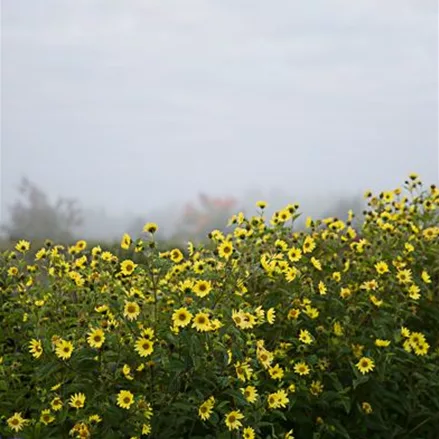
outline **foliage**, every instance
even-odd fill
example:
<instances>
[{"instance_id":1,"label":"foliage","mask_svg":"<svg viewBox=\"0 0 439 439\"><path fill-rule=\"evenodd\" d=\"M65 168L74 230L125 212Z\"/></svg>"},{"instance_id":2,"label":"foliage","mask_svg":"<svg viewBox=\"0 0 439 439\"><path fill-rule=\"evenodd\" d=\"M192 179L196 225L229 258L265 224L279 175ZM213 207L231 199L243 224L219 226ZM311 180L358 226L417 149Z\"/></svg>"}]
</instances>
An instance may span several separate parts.
<instances>
[{"instance_id":1,"label":"foliage","mask_svg":"<svg viewBox=\"0 0 439 439\"><path fill-rule=\"evenodd\" d=\"M160 251L155 240L156 224L145 224L143 239L134 241L126 234L119 249L110 253L81 241L70 247L48 245L37 251L31 264L25 259L30 250L28 241L19 241L15 250L2 253L0 261L0 435L11 435L13 429L26 439L76 437L123 438L293 438L356 438L436 439L439 422L439 227L438 219L439 191L436 187L424 188L414 174L404 188L368 196L368 210L358 233L351 225L352 215L345 219L308 220L306 232L296 232L297 207L291 204L264 221L265 202L258 203L258 215L247 218L241 213L230 218L234 228L229 234L212 231L210 248L189 244L184 253L179 250Z\"/></svg>"}]
</instances>

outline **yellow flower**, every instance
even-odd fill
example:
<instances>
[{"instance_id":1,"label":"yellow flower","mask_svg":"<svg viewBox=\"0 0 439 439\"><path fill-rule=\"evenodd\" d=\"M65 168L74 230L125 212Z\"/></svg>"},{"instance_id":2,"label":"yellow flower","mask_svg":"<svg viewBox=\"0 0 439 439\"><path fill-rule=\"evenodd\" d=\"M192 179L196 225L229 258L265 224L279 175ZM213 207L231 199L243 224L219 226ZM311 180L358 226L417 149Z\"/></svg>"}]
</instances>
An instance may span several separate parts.
<instances>
[{"instance_id":1,"label":"yellow flower","mask_svg":"<svg viewBox=\"0 0 439 439\"><path fill-rule=\"evenodd\" d=\"M408 288L408 294L410 298L414 300L418 300L421 296L420 291L420 289L417 285L413 284Z\"/></svg>"},{"instance_id":2,"label":"yellow flower","mask_svg":"<svg viewBox=\"0 0 439 439\"><path fill-rule=\"evenodd\" d=\"M313 341L312 337L309 331L307 330L301 329L299 335L299 339L302 343L307 344L311 344Z\"/></svg>"},{"instance_id":3,"label":"yellow flower","mask_svg":"<svg viewBox=\"0 0 439 439\"><path fill-rule=\"evenodd\" d=\"M105 337L104 333L102 329L96 328L98 329L92 329L88 334L87 341L89 345L93 348L101 348L103 344L105 341Z\"/></svg>"},{"instance_id":4,"label":"yellow flower","mask_svg":"<svg viewBox=\"0 0 439 439\"><path fill-rule=\"evenodd\" d=\"M304 241L304 242L302 246L303 253L310 253L314 250L316 246L315 242L313 238L309 236L307 236Z\"/></svg>"},{"instance_id":5,"label":"yellow flower","mask_svg":"<svg viewBox=\"0 0 439 439\"><path fill-rule=\"evenodd\" d=\"M150 223L146 223L143 228L143 231L152 234L156 233L158 230L158 226L156 223L148 222Z\"/></svg>"},{"instance_id":6,"label":"yellow flower","mask_svg":"<svg viewBox=\"0 0 439 439\"><path fill-rule=\"evenodd\" d=\"M82 393L76 393L72 395L69 400L69 405L74 408L79 409L79 408L83 408L85 404L86 396Z\"/></svg>"},{"instance_id":7,"label":"yellow flower","mask_svg":"<svg viewBox=\"0 0 439 439\"><path fill-rule=\"evenodd\" d=\"M95 414L89 416L88 421L92 424L97 424L101 422L102 422L102 418L99 415Z\"/></svg>"},{"instance_id":8,"label":"yellow flower","mask_svg":"<svg viewBox=\"0 0 439 439\"><path fill-rule=\"evenodd\" d=\"M375 367L374 361L371 359L367 357L361 357L356 366L361 373L365 374L372 371Z\"/></svg>"},{"instance_id":9,"label":"yellow flower","mask_svg":"<svg viewBox=\"0 0 439 439\"><path fill-rule=\"evenodd\" d=\"M288 254L288 258L289 258L291 262L297 262L301 259L302 255L302 251L298 248L297 247L293 247L289 250Z\"/></svg>"},{"instance_id":10,"label":"yellow flower","mask_svg":"<svg viewBox=\"0 0 439 439\"><path fill-rule=\"evenodd\" d=\"M286 391L282 389L278 391L270 394L269 394L267 398L268 405L270 409L285 408L289 402L289 399Z\"/></svg>"},{"instance_id":11,"label":"yellow flower","mask_svg":"<svg viewBox=\"0 0 439 439\"><path fill-rule=\"evenodd\" d=\"M153 346L153 342L149 339L145 337L142 337L138 338L135 344L135 350L139 355L141 357L146 357L152 354L153 350L154 350Z\"/></svg>"},{"instance_id":12,"label":"yellow flower","mask_svg":"<svg viewBox=\"0 0 439 439\"><path fill-rule=\"evenodd\" d=\"M142 435L146 435L150 434L152 430L151 425L151 424L147 423L149 424L142 424Z\"/></svg>"},{"instance_id":13,"label":"yellow flower","mask_svg":"<svg viewBox=\"0 0 439 439\"><path fill-rule=\"evenodd\" d=\"M62 401L59 397L55 397L50 403L52 410L57 411L61 410L63 405Z\"/></svg>"},{"instance_id":14,"label":"yellow flower","mask_svg":"<svg viewBox=\"0 0 439 439\"><path fill-rule=\"evenodd\" d=\"M55 354L60 358L64 360L66 360L70 358L74 349L73 344L69 341L67 341L62 339L56 343Z\"/></svg>"},{"instance_id":15,"label":"yellow flower","mask_svg":"<svg viewBox=\"0 0 439 439\"><path fill-rule=\"evenodd\" d=\"M126 301L125 303L123 315L129 320L132 321L137 319L140 314L140 306L135 302L130 302Z\"/></svg>"},{"instance_id":16,"label":"yellow flower","mask_svg":"<svg viewBox=\"0 0 439 439\"><path fill-rule=\"evenodd\" d=\"M269 373L271 377L271 378L280 380L282 379L284 375L284 370L278 365L280 364L276 364L275 366L269 368Z\"/></svg>"},{"instance_id":17,"label":"yellow flower","mask_svg":"<svg viewBox=\"0 0 439 439\"><path fill-rule=\"evenodd\" d=\"M51 413L50 409L44 409L46 410L42 410L40 417L40 422L41 422L46 425L50 424L51 423L55 420L55 418Z\"/></svg>"},{"instance_id":18,"label":"yellow flower","mask_svg":"<svg viewBox=\"0 0 439 439\"><path fill-rule=\"evenodd\" d=\"M389 268L387 263L383 261L382 261L375 263L375 268L378 274L385 274L385 273L389 272Z\"/></svg>"},{"instance_id":19,"label":"yellow flower","mask_svg":"<svg viewBox=\"0 0 439 439\"><path fill-rule=\"evenodd\" d=\"M121 243L121 248L126 250L129 249L130 246L132 242L132 240L129 234L125 233L122 238Z\"/></svg>"},{"instance_id":20,"label":"yellow flower","mask_svg":"<svg viewBox=\"0 0 439 439\"><path fill-rule=\"evenodd\" d=\"M253 370L246 360L243 362L239 362L235 363L235 369L238 379L244 382L251 379L253 372Z\"/></svg>"},{"instance_id":21,"label":"yellow flower","mask_svg":"<svg viewBox=\"0 0 439 439\"><path fill-rule=\"evenodd\" d=\"M14 415L7 419L7 423L10 429L16 432L18 432L23 429L25 425L28 421L22 417L21 412L15 412Z\"/></svg>"},{"instance_id":22,"label":"yellow flower","mask_svg":"<svg viewBox=\"0 0 439 439\"><path fill-rule=\"evenodd\" d=\"M33 357L37 359L40 358L43 353L43 351L42 344L40 340L32 339L29 344L29 350Z\"/></svg>"},{"instance_id":23,"label":"yellow flower","mask_svg":"<svg viewBox=\"0 0 439 439\"><path fill-rule=\"evenodd\" d=\"M407 328L403 326L401 328L401 335L406 338L410 337L410 330Z\"/></svg>"},{"instance_id":24,"label":"yellow flower","mask_svg":"<svg viewBox=\"0 0 439 439\"><path fill-rule=\"evenodd\" d=\"M175 327L185 327L190 323L193 316L192 315L185 307L183 307L178 309L173 313L172 317L173 323Z\"/></svg>"},{"instance_id":25,"label":"yellow flower","mask_svg":"<svg viewBox=\"0 0 439 439\"><path fill-rule=\"evenodd\" d=\"M84 240L80 240L75 244L75 248L77 252L80 252L84 250L87 246L87 242Z\"/></svg>"},{"instance_id":26,"label":"yellow flower","mask_svg":"<svg viewBox=\"0 0 439 439\"><path fill-rule=\"evenodd\" d=\"M211 396L204 402L200 405L198 412L199 417L204 421L205 420L209 419L212 414L214 405L215 404L215 400L213 396Z\"/></svg>"},{"instance_id":27,"label":"yellow flower","mask_svg":"<svg viewBox=\"0 0 439 439\"><path fill-rule=\"evenodd\" d=\"M422 277L423 282L428 284L431 283L431 278L427 271L423 270L421 274L421 279Z\"/></svg>"},{"instance_id":28,"label":"yellow flower","mask_svg":"<svg viewBox=\"0 0 439 439\"><path fill-rule=\"evenodd\" d=\"M318 287L320 295L325 295L327 294L327 290L326 286L323 281L320 281L318 285Z\"/></svg>"},{"instance_id":29,"label":"yellow flower","mask_svg":"<svg viewBox=\"0 0 439 439\"><path fill-rule=\"evenodd\" d=\"M318 381L312 381L311 385L309 390L312 395L317 396L321 393L323 392L323 387L324 387L320 380L316 380Z\"/></svg>"},{"instance_id":30,"label":"yellow flower","mask_svg":"<svg viewBox=\"0 0 439 439\"><path fill-rule=\"evenodd\" d=\"M192 328L194 328L199 332L206 332L210 330L211 328L211 324L209 315L205 313L201 312L198 312L193 319L193 320Z\"/></svg>"},{"instance_id":31,"label":"yellow flower","mask_svg":"<svg viewBox=\"0 0 439 439\"><path fill-rule=\"evenodd\" d=\"M233 252L233 246L232 242L225 240L227 241L223 241L218 247L218 252L219 256L225 259L229 259Z\"/></svg>"},{"instance_id":32,"label":"yellow flower","mask_svg":"<svg viewBox=\"0 0 439 439\"><path fill-rule=\"evenodd\" d=\"M179 249L175 248L170 251L170 258L174 263L178 263L182 261L184 257L182 253Z\"/></svg>"},{"instance_id":33,"label":"yellow flower","mask_svg":"<svg viewBox=\"0 0 439 439\"><path fill-rule=\"evenodd\" d=\"M251 403L255 403L258 397L258 395L257 390L255 386L248 386L244 388L242 388L240 389L243 394L244 398L249 402Z\"/></svg>"},{"instance_id":34,"label":"yellow flower","mask_svg":"<svg viewBox=\"0 0 439 439\"><path fill-rule=\"evenodd\" d=\"M208 295L212 289L212 285L210 281L206 280L199 280L194 284L193 289L194 292L197 296L202 298Z\"/></svg>"},{"instance_id":35,"label":"yellow flower","mask_svg":"<svg viewBox=\"0 0 439 439\"><path fill-rule=\"evenodd\" d=\"M257 207L263 210L264 209L267 207L267 202L265 201L257 201L256 204Z\"/></svg>"},{"instance_id":36,"label":"yellow flower","mask_svg":"<svg viewBox=\"0 0 439 439\"><path fill-rule=\"evenodd\" d=\"M274 308L270 308L269 310L268 308L266 315L267 321L270 325L274 324L276 316L275 314L275 310Z\"/></svg>"},{"instance_id":37,"label":"yellow flower","mask_svg":"<svg viewBox=\"0 0 439 439\"><path fill-rule=\"evenodd\" d=\"M239 410L235 410L230 412L225 416L225 423L226 425L230 431L240 429L238 428L242 427L242 423L239 421L244 418L244 416Z\"/></svg>"},{"instance_id":38,"label":"yellow flower","mask_svg":"<svg viewBox=\"0 0 439 439\"><path fill-rule=\"evenodd\" d=\"M323 270L322 269L322 266L320 261L314 257L312 257L311 260L312 265L319 271Z\"/></svg>"},{"instance_id":39,"label":"yellow flower","mask_svg":"<svg viewBox=\"0 0 439 439\"><path fill-rule=\"evenodd\" d=\"M243 431L243 439L255 439L255 432L253 428L251 427L245 427Z\"/></svg>"},{"instance_id":40,"label":"yellow flower","mask_svg":"<svg viewBox=\"0 0 439 439\"><path fill-rule=\"evenodd\" d=\"M410 283L412 280L412 274L410 269L405 269L403 270L398 270L397 274L397 278L400 283Z\"/></svg>"},{"instance_id":41,"label":"yellow flower","mask_svg":"<svg viewBox=\"0 0 439 439\"><path fill-rule=\"evenodd\" d=\"M294 365L294 372L302 376L304 375L308 375L310 373L310 369L306 363L302 362L299 362Z\"/></svg>"},{"instance_id":42,"label":"yellow flower","mask_svg":"<svg viewBox=\"0 0 439 439\"><path fill-rule=\"evenodd\" d=\"M389 340L377 339L375 341L375 345L378 347L387 347L389 346L391 342Z\"/></svg>"},{"instance_id":43,"label":"yellow flower","mask_svg":"<svg viewBox=\"0 0 439 439\"><path fill-rule=\"evenodd\" d=\"M339 322L335 322L333 326L333 330L335 335L339 337L343 335L344 333L343 327L342 326Z\"/></svg>"},{"instance_id":44,"label":"yellow flower","mask_svg":"<svg viewBox=\"0 0 439 439\"><path fill-rule=\"evenodd\" d=\"M371 414L373 411L371 404L367 402L362 402L361 407L365 414Z\"/></svg>"},{"instance_id":45,"label":"yellow flower","mask_svg":"<svg viewBox=\"0 0 439 439\"><path fill-rule=\"evenodd\" d=\"M127 275L125 276L131 275L137 266L133 261L129 260L126 260L121 263L121 270L122 274Z\"/></svg>"},{"instance_id":46,"label":"yellow flower","mask_svg":"<svg viewBox=\"0 0 439 439\"><path fill-rule=\"evenodd\" d=\"M27 252L30 248L30 244L29 242L24 240L21 240L16 244L15 249L20 252L23 253Z\"/></svg>"},{"instance_id":47,"label":"yellow flower","mask_svg":"<svg viewBox=\"0 0 439 439\"><path fill-rule=\"evenodd\" d=\"M117 398L117 404L119 407L129 410L134 401L134 395L129 391L125 390L121 390L118 395Z\"/></svg>"}]
</instances>

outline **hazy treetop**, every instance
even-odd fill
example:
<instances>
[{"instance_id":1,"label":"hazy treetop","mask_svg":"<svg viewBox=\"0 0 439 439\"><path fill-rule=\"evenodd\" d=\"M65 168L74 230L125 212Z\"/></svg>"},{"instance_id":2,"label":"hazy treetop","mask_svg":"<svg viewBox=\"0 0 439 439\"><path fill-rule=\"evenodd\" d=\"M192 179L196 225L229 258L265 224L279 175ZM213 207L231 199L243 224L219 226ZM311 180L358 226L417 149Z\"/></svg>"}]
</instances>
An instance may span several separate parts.
<instances>
[{"instance_id":1,"label":"hazy treetop","mask_svg":"<svg viewBox=\"0 0 439 439\"><path fill-rule=\"evenodd\" d=\"M12 203L19 180L24 174L55 199L59 194L80 199L87 206L103 206L111 211L144 211L177 201L193 199L200 189L206 193L232 195L251 189L267 191L275 187L302 194L355 192L362 189L395 187L411 171L418 171L428 183L438 180L437 2L433 0L322 0L310 1L190 0L180 1L136 0L125 1L91 0L2 0L2 96L1 215L5 215L6 205Z\"/></svg>"}]
</instances>

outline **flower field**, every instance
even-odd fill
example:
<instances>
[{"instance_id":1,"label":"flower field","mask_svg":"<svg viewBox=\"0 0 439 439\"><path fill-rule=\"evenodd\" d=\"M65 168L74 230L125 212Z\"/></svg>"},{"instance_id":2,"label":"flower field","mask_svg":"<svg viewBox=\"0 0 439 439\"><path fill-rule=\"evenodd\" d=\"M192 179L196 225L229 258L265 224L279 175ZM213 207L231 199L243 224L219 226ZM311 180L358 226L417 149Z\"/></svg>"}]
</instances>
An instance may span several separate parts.
<instances>
[{"instance_id":1,"label":"flower field","mask_svg":"<svg viewBox=\"0 0 439 439\"><path fill-rule=\"evenodd\" d=\"M354 228L352 211L345 218L307 219L305 231L294 227L300 208L292 203L266 219L266 202L258 202L253 216L234 214L224 231L212 230L206 244L162 251L154 240L158 225L147 222L141 239L134 241L125 234L118 250L110 252L82 241L68 247L48 242L38 249L23 239L0 255L0 436L28 439L49 438L217 438L324 439L328 438L375 439L438 439L439 427L439 188L425 185L412 173L402 187L375 195L367 193L368 207L359 227Z\"/></svg>"}]
</instances>

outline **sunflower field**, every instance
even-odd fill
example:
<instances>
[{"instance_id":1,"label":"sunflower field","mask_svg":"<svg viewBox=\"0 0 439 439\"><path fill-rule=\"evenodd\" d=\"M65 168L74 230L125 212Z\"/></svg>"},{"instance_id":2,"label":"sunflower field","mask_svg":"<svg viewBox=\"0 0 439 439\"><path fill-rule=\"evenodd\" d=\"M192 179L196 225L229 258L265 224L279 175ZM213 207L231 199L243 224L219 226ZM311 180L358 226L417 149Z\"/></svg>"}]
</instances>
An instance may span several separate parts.
<instances>
[{"instance_id":1,"label":"sunflower field","mask_svg":"<svg viewBox=\"0 0 439 439\"><path fill-rule=\"evenodd\" d=\"M135 241L125 234L117 251L109 252L80 240L70 247L48 242L39 249L25 239L17 242L14 249L0 253L0 437L29 439L98 438L324 439L329 438L364 439L438 439L439 427L439 188L422 184L417 174L411 174L400 189L365 195L368 205L360 225L354 228L352 211L344 218L307 219L304 231L297 228L298 206L292 203L266 219L266 202L258 202L253 216L233 215L226 231L212 230L207 243L162 251L154 238L159 226L147 222L141 239Z\"/></svg>"}]
</instances>

